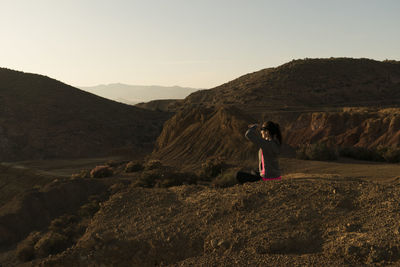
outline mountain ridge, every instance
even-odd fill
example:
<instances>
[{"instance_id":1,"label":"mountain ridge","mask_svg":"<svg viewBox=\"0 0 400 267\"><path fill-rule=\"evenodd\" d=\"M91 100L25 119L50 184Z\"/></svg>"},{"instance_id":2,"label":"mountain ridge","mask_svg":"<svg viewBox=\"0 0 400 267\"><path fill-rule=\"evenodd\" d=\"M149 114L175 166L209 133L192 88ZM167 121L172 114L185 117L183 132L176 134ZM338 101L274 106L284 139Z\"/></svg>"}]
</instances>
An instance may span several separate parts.
<instances>
[{"instance_id":1,"label":"mountain ridge","mask_svg":"<svg viewBox=\"0 0 400 267\"><path fill-rule=\"evenodd\" d=\"M330 58L328 59L315 59L295 60L274 68L269 68L247 74L215 88L194 92L182 101L180 109L164 126L163 131L159 137L152 155L156 158L178 162L193 162L213 157L215 152L209 149L208 140L212 140L222 148L224 144L230 144L238 150L233 154L231 149L218 149L219 156L242 162L249 157L242 153L246 149L246 140L233 138L233 136L243 136L249 124L270 120L279 122L283 133L285 143L293 147L309 143L326 142L332 145L359 146L371 148L379 146L400 146L398 115L400 111L400 62L368 60L370 59ZM228 113L232 120L237 120L238 113L253 119L241 119L240 127L232 128L230 133L221 133L224 122L215 117L205 117L210 123L200 123L199 119L192 116L186 111L198 108L208 108L210 115L223 107L235 107L239 112ZM191 141L190 137L195 136L198 131L203 135L193 141L196 145L196 150L189 153L186 148ZM177 132L184 133L190 129L194 130L191 135L179 135L171 141L166 138ZM392 107L392 114L386 114L384 110ZM352 111L346 109L354 107ZM374 109L368 112L368 108Z\"/></svg>"},{"instance_id":2,"label":"mountain ridge","mask_svg":"<svg viewBox=\"0 0 400 267\"><path fill-rule=\"evenodd\" d=\"M108 84L103 84L95 86L85 87L80 86L79 88L86 91L120 102L128 104L137 104L143 102L147 102L155 100L170 99L182 99L191 93L201 89L187 87L175 86L142 85L132 85L121 83L112 83Z\"/></svg>"}]
</instances>

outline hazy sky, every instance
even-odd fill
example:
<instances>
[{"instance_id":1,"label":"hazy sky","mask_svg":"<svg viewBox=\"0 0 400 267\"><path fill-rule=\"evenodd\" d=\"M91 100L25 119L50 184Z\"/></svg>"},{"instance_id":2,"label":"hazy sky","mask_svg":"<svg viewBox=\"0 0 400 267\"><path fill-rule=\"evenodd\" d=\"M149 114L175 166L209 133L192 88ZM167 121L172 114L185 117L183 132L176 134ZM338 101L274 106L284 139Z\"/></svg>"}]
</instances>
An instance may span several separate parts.
<instances>
[{"instance_id":1,"label":"hazy sky","mask_svg":"<svg viewBox=\"0 0 400 267\"><path fill-rule=\"evenodd\" d=\"M87 86L119 82L128 84L155 85L178 85L199 88L211 88L250 72L279 65L294 59L309 57L365 57L379 60L388 59L400 60L400 0L231 0L15 0L0 0L0 66L23 71L43 74L75 86Z\"/></svg>"}]
</instances>

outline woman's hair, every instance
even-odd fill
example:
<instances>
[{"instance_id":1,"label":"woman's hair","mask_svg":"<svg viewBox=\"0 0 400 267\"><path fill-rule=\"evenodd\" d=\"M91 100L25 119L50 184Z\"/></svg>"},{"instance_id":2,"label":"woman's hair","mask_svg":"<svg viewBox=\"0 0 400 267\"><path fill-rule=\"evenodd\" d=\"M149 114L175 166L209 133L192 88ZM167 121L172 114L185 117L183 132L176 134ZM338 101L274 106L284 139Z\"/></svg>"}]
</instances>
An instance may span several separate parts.
<instances>
[{"instance_id":1,"label":"woman's hair","mask_svg":"<svg viewBox=\"0 0 400 267\"><path fill-rule=\"evenodd\" d=\"M262 129L268 131L271 137L276 136L280 144L282 144L282 137L279 124L275 123L271 121L267 121L269 122L264 122L262 125Z\"/></svg>"}]
</instances>

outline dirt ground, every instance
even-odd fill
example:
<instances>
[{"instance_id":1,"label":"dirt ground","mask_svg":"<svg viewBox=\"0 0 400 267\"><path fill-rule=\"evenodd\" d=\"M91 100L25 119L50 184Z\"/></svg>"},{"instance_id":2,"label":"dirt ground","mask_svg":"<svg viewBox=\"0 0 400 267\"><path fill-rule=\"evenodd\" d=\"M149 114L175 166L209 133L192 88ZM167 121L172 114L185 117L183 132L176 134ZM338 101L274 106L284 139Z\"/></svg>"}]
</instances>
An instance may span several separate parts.
<instances>
[{"instance_id":1,"label":"dirt ground","mask_svg":"<svg viewBox=\"0 0 400 267\"><path fill-rule=\"evenodd\" d=\"M90 220L84 233L73 246L58 254L23 263L16 260L16 250L0 252L0 265L7 266L221 266L322 266L359 266L400 265L400 164L373 163L342 158L338 161L326 162L306 161L282 157L281 164L284 173L282 181L257 182L225 188L217 188L201 185L188 185L166 188L139 188L126 184L113 184L111 180L106 183L112 188L109 198L99 203L99 209ZM19 169L46 172L50 177L98 164L110 159L87 159L78 161L37 162L18 163Z\"/></svg>"},{"instance_id":2,"label":"dirt ground","mask_svg":"<svg viewBox=\"0 0 400 267\"><path fill-rule=\"evenodd\" d=\"M128 187L110 198L93 218L84 235L76 245L61 254L34 262L33 265L50 266L154 266L158 265L187 266L284 266L325 265L332 266L355 265L400 264L400 206L398 200L400 196L400 179L394 179L384 184L358 179L324 178L312 178L286 179L279 182L258 182L224 189L212 188L197 185L173 187L168 189L148 189Z\"/></svg>"}]
</instances>

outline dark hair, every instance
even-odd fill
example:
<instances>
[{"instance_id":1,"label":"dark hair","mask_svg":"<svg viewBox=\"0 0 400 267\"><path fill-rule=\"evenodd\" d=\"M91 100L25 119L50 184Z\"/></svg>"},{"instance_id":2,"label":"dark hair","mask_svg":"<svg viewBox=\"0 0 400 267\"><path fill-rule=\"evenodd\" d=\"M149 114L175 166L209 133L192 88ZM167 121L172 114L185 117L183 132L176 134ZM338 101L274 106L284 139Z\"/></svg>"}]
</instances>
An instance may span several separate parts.
<instances>
[{"instance_id":1,"label":"dark hair","mask_svg":"<svg viewBox=\"0 0 400 267\"><path fill-rule=\"evenodd\" d=\"M262 125L262 129L265 130L267 130L271 136L272 137L275 135L277 138L280 144L282 144L282 137L279 124L275 123L271 121L267 121L269 122L264 122Z\"/></svg>"}]
</instances>

